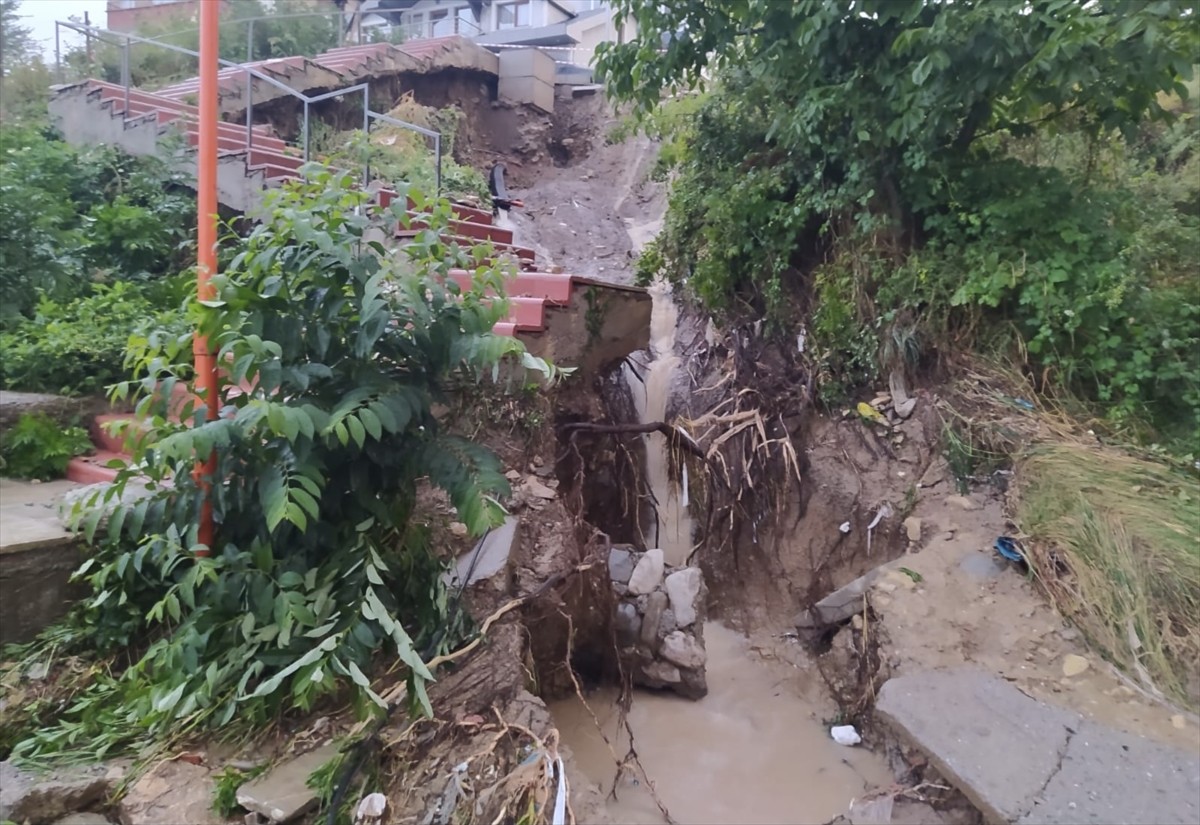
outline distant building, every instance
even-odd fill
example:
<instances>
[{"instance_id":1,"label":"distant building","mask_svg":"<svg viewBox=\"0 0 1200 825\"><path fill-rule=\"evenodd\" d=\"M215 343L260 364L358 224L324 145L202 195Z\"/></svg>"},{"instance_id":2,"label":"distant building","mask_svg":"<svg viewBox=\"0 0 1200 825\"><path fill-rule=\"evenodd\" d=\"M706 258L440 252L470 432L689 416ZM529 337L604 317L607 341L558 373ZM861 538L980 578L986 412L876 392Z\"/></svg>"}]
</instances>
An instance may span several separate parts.
<instances>
[{"instance_id":1,"label":"distant building","mask_svg":"<svg viewBox=\"0 0 1200 825\"><path fill-rule=\"evenodd\" d=\"M200 3L208 0L108 0L106 28L112 31L131 33L144 26L164 23L168 21L197 20ZM229 4L228 0L217 0L223 4L222 13L226 12Z\"/></svg>"},{"instance_id":2,"label":"distant building","mask_svg":"<svg viewBox=\"0 0 1200 825\"><path fill-rule=\"evenodd\" d=\"M405 40L416 40L457 34L469 37L498 51L511 46L553 47L551 53L558 62L590 65L593 51L602 42L629 39L633 33L632 24L627 24L622 32L616 29L610 4L607 0L361 0L342 3L344 13L362 15L361 24L364 28L399 28Z\"/></svg>"}]
</instances>

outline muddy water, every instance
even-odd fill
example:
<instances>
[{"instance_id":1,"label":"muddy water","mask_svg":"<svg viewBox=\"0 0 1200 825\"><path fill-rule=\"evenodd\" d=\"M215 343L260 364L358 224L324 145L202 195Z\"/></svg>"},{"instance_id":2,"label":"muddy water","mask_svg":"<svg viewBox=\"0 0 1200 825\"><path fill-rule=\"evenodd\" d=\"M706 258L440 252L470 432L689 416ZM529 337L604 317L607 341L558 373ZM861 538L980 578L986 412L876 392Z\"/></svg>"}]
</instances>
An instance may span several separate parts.
<instances>
[{"instance_id":1,"label":"muddy water","mask_svg":"<svg viewBox=\"0 0 1200 825\"><path fill-rule=\"evenodd\" d=\"M708 653L708 695L697 703L666 693L636 691L628 718L642 764L674 820L691 825L730 823L823 823L846 811L851 800L870 789L891 784L892 777L882 759L866 750L839 746L830 739L822 720L823 710L800 694L803 672L787 665L767 663L750 651L744 637L714 622L704 627ZM550 708L566 744L573 753L576 767L607 794L616 774L615 762L586 709L576 698L552 704ZM627 773L617 782L617 798L606 801L607 818L613 822L646 825L666 822L645 786ZM626 754L628 739L618 736L614 692L600 690L587 698L620 758Z\"/></svg>"},{"instance_id":2,"label":"muddy water","mask_svg":"<svg viewBox=\"0 0 1200 825\"><path fill-rule=\"evenodd\" d=\"M694 525L688 511L685 487L670 477L666 438L660 432L643 436L647 453L646 486L653 499L655 519L642 530L645 546L662 548L667 564L677 566L685 563L693 548ZM674 341L678 320L678 312L668 285L657 284L649 289L653 300L650 337L650 362L643 369L625 365L625 379L630 389L640 423L664 421L670 392L680 360L674 353Z\"/></svg>"}]
</instances>

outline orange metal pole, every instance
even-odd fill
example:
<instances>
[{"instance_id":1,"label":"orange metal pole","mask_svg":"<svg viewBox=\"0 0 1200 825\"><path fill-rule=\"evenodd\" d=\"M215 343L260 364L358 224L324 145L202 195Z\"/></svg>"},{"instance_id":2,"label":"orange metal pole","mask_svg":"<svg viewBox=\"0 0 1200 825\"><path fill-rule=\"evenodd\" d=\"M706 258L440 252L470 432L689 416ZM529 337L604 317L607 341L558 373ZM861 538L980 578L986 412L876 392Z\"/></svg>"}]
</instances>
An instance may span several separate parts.
<instances>
[{"instance_id":1,"label":"orange metal pole","mask_svg":"<svg viewBox=\"0 0 1200 825\"><path fill-rule=\"evenodd\" d=\"M215 290L209 279L217 272L216 244L218 211L217 194L218 118L219 0L200 0L199 133L197 187L198 250L197 291L199 300L209 300L215 297ZM195 387L199 402L207 406L207 421L216 420L218 413L218 378L216 358L207 339L197 332L193 344L196 376ZM204 496L201 511L198 540L206 548L198 553L206 556L213 546L215 535L213 512L210 493L215 471L215 453L202 458L198 456L195 475Z\"/></svg>"}]
</instances>

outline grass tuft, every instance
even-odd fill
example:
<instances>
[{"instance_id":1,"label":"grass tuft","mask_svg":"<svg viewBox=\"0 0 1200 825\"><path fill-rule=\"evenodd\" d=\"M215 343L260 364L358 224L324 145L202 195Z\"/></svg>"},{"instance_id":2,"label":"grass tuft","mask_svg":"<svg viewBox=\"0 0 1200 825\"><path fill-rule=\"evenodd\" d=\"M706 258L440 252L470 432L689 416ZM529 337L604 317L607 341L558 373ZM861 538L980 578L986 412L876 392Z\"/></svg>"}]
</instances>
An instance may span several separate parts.
<instances>
[{"instance_id":1,"label":"grass tuft","mask_svg":"<svg viewBox=\"0 0 1200 825\"><path fill-rule=\"evenodd\" d=\"M1102 654L1139 678L1145 688L1195 709L1200 708L1200 553L1200 481L1194 475L1112 449L1080 443L1058 442L1032 447L1018 465L1019 488L1013 498L1016 520L1029 539L1033 569L1061 612L1070 617Z\"/></svg>"}]
</instances>

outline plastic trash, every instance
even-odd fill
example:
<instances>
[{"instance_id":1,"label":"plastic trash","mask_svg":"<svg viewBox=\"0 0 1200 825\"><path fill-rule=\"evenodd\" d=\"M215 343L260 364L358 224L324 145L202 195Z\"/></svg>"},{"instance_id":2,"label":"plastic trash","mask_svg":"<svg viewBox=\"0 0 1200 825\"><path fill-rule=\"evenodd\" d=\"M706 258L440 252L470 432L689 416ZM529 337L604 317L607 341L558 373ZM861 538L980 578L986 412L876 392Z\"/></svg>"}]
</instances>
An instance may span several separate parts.
<instances>
[{"instance_id":1,"label":"plastic trash","mask_svg":"<svg viewBox=\"0 0 1200 825\"><path fill-rule=\"evenodd\" d=\"M1024 556L1015 540L1006 536L1001 536L996 539L993 546L996 551L1004 558L1016 562L1025 562Z\"/></svg>"},{"instance_id":2,"label":"plastic trash","mask_svg":"<svg viewBox=\"0 0 1200 825\"><path fill-rule=\"evenodd\" d=\"M381 793L376 792L367 795L361 800L356 809L354 820L355 825L365 824L370 825L381 820L387 809L387 798Z\"/></svg>"},{"instance_id":3,"label":"plastic trash","mask_svg":"<svg viewBox=\"0 0 1200 825\"><path fill-rule=\"evenodd\" d=\"M856 408L859 415L864 418L883 425L887 427L887 419L878 411L865 402L859 402Z\"/></svg>"},{"instance_id":4,"label":"plastic trash","mask_svg":"<svg viewBox=\"0 0 1200 825\"><path fill-rule=\"evenodd\" d=\"M844 534L849 534L851 530L851 523L848 521L842 523L839 527L840 532Z\"/></svg>"},{"instance_id":5,"label":"plastic trash","mask_svg":"<svg viewBox=\"0 0 1200 825\"><path fill-rule=\"evenodd\" d=\"M841 745L848 746L853 746L861 743L862 739L856 730L853 725L844 725L831 727L830 734L834 741Z\"/></svg>"},{"instance_id":6,"label":"plastic trash","mask_svg":"<svg viewBox=\"0 0 1200 825\"><path fill-rule=\"evenodd\" d=\"M886 793L871 799L856 799L851 802L847 815L851 825L891 825L895 798L892 794Z\"/></svg>"}]
</instances>

